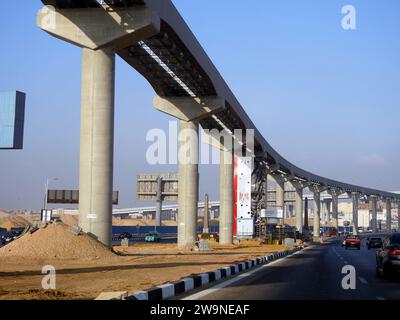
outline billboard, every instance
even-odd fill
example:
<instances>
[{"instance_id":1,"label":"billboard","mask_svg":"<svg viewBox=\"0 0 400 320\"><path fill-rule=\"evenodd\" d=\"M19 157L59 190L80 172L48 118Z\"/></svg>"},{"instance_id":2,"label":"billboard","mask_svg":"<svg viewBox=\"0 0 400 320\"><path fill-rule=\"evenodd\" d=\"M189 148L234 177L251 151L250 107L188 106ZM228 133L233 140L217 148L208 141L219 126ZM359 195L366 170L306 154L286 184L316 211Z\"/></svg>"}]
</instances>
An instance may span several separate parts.
<instances>
[{"instance_id":1,"label":"billboard","mask_svg":"<svg viewBox=\"0 0 400 320\"><path fill-rule=\"evenodd\" d=\"M283 210L282 208L272 207L274 208L269 208L262 210L261 218L274 218L283 219Z\"/></svg>"},{"instance_id":2,"label":"billboard","mask_svg":"<svg viewBox=\"0 0 400 320\"><path fill-rule=\"evenodd\" d=\"M142 174L138 175L137 182L137 195L139 200L152 201L152 200L156 201L158 200L176 202L178 199L178 175L174 173L168 173L164 174Z\"/></svg>"},{"instance_id":3,"label":"billboard","mask_svg":"<svg viewBox=\"0 0 400 320\"><path fill-rule=\"evenodd\" d=\"M251 194L252 178L252 157L239 157L235 156L234 159L234 220L233 235L239 238L252 238L254 234L254 221L251 210L252 204Z\"/></svg>"},{"instance_id":4,"label":"billboard","mask_svg":"<svg viewBox=\"0 0 400 320\"><path fill-rule=\"evenodd\" d=\"M48 190L47 199L47 203L50 204L79 204L79 191L77 190ZM118 205L119 199L119 193L118 191L114 191L112 195L112 204L114 205Z\"/></svg>"},{"instance_id":5,"label":"billboard","mask_svg":"<svg viewBox=\"0 0 400 320\"><path fill-rule=\"evenodd\" d=\"M24 119L25 117L25 93L15 91L9 92L0 92L0 149L22 149L23 147Z\"/></svg>"}]
</instances>

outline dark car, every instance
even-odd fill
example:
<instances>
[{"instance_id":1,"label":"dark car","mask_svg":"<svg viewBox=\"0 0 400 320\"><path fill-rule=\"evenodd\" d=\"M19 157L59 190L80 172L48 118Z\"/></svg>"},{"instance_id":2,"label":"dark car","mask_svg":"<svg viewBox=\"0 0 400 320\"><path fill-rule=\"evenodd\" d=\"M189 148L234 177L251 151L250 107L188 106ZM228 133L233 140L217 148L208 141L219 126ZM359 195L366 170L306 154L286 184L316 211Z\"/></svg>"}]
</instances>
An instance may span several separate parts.
<instances>
[{"instance_id":1,"label":"dark car","mask_svg":"<svg viewBox=\"0 0 400 320\"><path fill-rule=\"evenodd\" d=\"M118 236L118 237L120 240L125 239L130 239L132 238L132 234L125 232L127 233L123 233Z\"/></svg>"},{"instance_id":2,"label":"dark car","mask_svg":"<svg viewBox=\"0 0 400 320\"><path fill-rule=\"evenodd\" d=\"M358 249L359 251L361 247L361 241L360 237L355 235L351 235L351 236L346 237L345 242L345 247L346 251L349 247L353 247Z\"/></svg>"},{"instance_id":3,"label":"dark car","mask_svg":"<svg viewBox=\"0 0 400 320\"><path fill-rule=\"evenodd\" d=\"M16 239L17 236L12 232L10 232L5 234L1 237L1 241L3 245L5 245L11 242Z\"/></svg>"},{"instance_id":4,"label":"dark car","mask_svg":"<svg viewBox=\"0 0 400 320\"><path fill-rule=\"evenodd\" d=\"M400 233L395 233L390 236L384 240L382 249L377 252L376 257L376 264L377 264L376 268L377 276L384 278L389 278L394 275L400 271Z\"/></svg>"},{"instance_id":5,"label":"dark car","mask_svg":"<svg viewBox=\"0 0 400 320\"><path fill-rule=\"evenodd\" d=\"M372 237L367 239L367 247L369 251L372 248L382 248L383 244L383 242L381 238Z\"/></svg>"}]
</instances>

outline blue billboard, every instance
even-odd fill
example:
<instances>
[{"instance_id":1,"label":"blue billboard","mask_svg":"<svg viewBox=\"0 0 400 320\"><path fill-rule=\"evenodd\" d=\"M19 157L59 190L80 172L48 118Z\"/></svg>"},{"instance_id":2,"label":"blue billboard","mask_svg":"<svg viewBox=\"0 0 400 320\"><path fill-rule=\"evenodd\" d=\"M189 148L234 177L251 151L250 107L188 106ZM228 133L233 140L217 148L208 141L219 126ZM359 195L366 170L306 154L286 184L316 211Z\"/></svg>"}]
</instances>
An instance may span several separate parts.
<instances>
[{"instance_id":1,"label":"blue billboard","mask_svg":"<svg viewBox=\"0 0 400 320\"><path fill-rule=\"evenodd\" d=\"M11 92L0 92L0 149L22 149L23 147L24 119L25 115L25 93L17 91L13 91Z\"/></svg>"}]
</instances>

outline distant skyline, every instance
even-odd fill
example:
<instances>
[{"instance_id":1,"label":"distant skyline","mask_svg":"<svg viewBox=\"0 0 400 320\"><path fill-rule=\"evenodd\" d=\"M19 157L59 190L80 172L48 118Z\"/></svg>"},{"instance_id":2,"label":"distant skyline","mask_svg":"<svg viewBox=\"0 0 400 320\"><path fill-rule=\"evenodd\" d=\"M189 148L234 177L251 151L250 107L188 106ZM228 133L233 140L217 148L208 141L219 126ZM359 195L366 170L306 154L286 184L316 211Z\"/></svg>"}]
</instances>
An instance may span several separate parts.
<instances>
[{"instance_id":1,"label":"distant skyline","mask_svg":"<svg viewBox=\"0 0 400 320\"><path fill-rule=\"evenodd\" d=\"M240 6L227 0L214 1L210 0L195 1L173 0L176 6L254 123L270 144L287 160L306 170L332 179L382 190L393 191L400 190L400 37L400 2L395 0L347 1L290 0L272 1L251 0ZM41 1L34 0L22 5L16 2L5 2L0 13L0 35L3 45L0 62L0 91L20 90L26 93L25 138L23 151L0 151L0 209L41 209L46 178L58 177L59 181L52 182L50 188L77 189L79 181L79 152L81 53L79 48L50 36L35 26L36 13L42 6ZM149 204L136 199L136 175L143 172L176 172L176 166L149 166L146 161L146 135L149 130L159 128L167 131L171 117L156 111L152 106L154 92L145 79L123 61L117 57L116 88L115 157L114 190L120 190L120 207L145 206ZM201 165L200 170L200 200L207 191L212 201L219 199L219 169L217 165ZM349 4L357 9L357 30L344 31L341 25L342 7ZM15 16L8 12L19 12Z\"/></svg>"}]
</instances>

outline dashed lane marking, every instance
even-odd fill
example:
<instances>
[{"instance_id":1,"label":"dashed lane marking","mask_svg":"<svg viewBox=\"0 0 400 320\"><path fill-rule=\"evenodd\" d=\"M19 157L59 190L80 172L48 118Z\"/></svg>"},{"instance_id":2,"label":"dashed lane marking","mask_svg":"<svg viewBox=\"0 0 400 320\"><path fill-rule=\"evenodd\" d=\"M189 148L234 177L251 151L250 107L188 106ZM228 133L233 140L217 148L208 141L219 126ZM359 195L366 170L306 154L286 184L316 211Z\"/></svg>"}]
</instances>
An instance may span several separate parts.
<instances>
[{"instance_id":1,"label":"dashed lane marking","mask_svg":"<svg viewBox=\"0 0 400 320\"><path fill-rule=\"evenodd\" d=\"M235 283L256 273L258 273L274 265L286 260L289 256L283 258L269 263L261 266L258 268L249 271L239 275L231 279L218 284L209 288L193 294L180 300L198 300L208 295L216 292ZM291 256L294 256L300 254L313 247L314 246L310 246L300 251L298 251Z\"/></svg>"}]
</instances>

